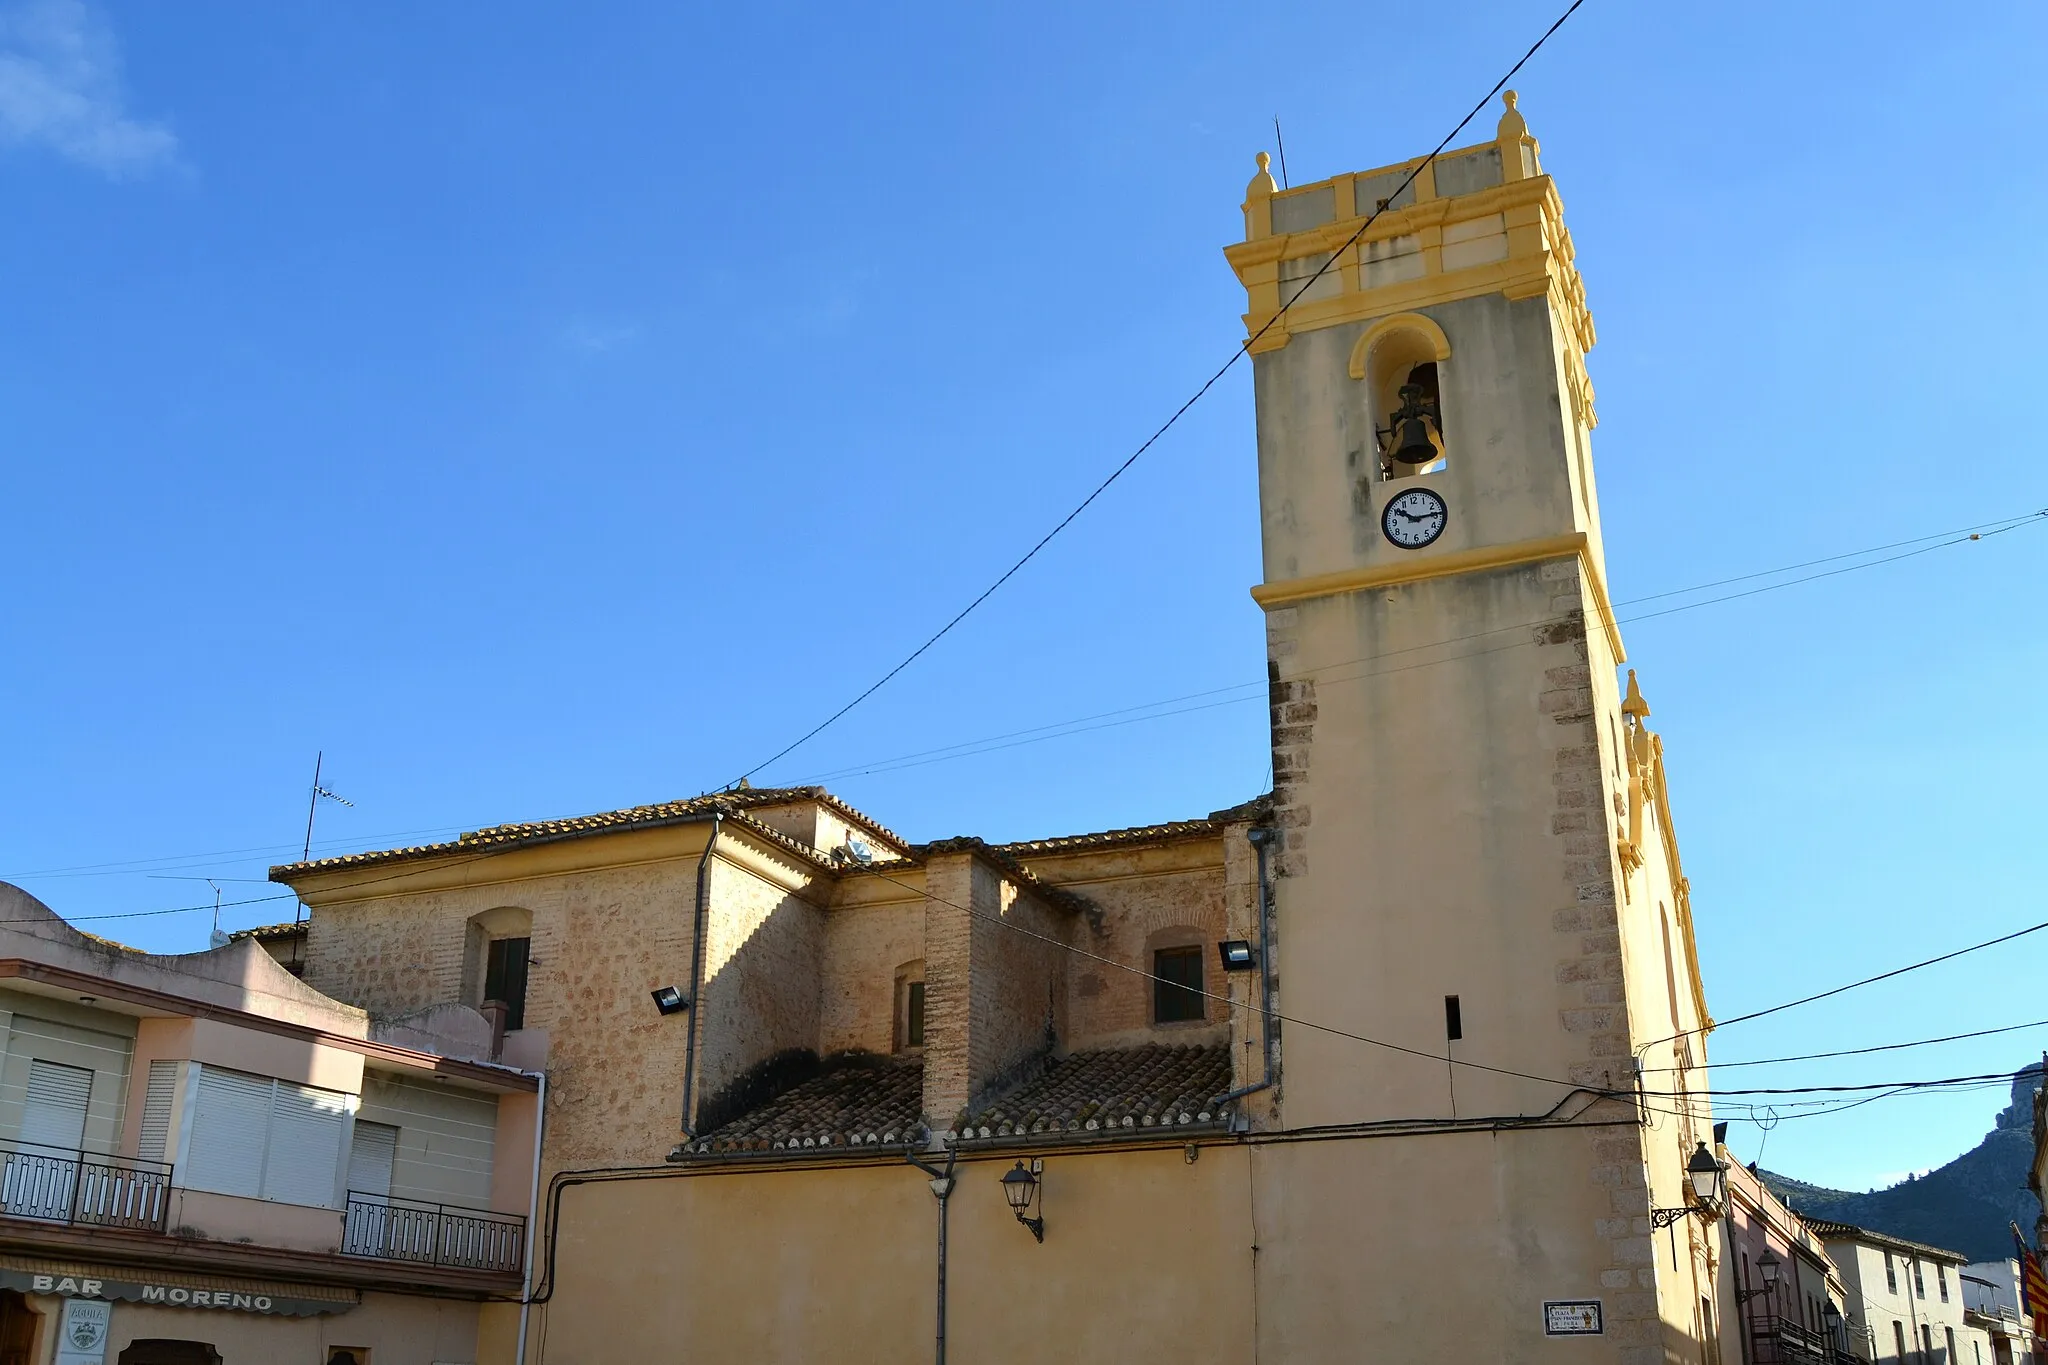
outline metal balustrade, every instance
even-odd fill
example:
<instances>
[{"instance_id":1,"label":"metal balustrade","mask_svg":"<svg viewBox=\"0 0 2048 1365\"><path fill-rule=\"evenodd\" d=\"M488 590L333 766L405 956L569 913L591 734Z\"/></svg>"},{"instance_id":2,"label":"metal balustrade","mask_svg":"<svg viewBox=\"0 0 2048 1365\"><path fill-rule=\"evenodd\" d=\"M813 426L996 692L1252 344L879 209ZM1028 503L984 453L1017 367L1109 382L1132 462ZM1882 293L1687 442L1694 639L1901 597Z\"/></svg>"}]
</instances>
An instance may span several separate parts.
<instances>
[{"instance_id":1,"label":"metal balustrade","mask_svg":"<svg viewBox=\"0 0 2048 1365\"><path fill-rule=\"evenodd\" d=\"M523 1266L526 1226L524 1218L471 1208L423 1202L349 1191L342 1248L346 1255L497 1272L519 1272Z\"/></svg>"},{"instance_id":2,"label":"metal balustrade","mask_svg":"<svg viewBox=\"0 0 2048 1365\"><path fill-rule=\"evenodd\" d=\"M168 1212L171 1165L7 1140L0 1140L0 1216L64 1224L125 1228L163 1232Z\"/></svg>"}]
</instances>

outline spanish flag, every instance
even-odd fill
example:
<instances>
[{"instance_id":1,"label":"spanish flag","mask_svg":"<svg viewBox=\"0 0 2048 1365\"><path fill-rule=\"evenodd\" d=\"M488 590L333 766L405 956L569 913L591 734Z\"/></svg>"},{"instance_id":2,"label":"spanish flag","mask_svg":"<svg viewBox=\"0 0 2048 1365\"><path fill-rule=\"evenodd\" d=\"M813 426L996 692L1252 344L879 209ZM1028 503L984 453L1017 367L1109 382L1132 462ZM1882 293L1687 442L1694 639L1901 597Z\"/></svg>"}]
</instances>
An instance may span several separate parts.
<instances>
[{"instance_id":1,"label":"spanish flag","mask_svg":"<svg viewBox=\"0 0 2048 1365\"><path fill-rule=\"evenodd\" d=\"M2011 1227L2015 1241L2016 1255L2020 1266L2023 1301L2021 1310L2032 1319L2038 1333L2048 1322L2048 1274L2044 1272L2036 1255L2029 1249L2017 1224L2013 1223Z\"/></svg>"}]
</instances>

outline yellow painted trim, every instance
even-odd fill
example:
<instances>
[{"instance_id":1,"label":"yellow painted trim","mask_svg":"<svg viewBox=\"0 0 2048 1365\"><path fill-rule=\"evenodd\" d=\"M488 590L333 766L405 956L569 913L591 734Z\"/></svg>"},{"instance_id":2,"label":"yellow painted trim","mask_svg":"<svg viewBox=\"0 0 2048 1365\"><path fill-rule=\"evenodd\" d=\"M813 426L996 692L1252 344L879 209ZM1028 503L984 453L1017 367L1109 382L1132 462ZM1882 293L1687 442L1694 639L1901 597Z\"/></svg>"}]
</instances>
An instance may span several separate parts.
<instances>
[{"instance_id":1,"label":"yellow painted trim","mask_svg":"<svg viewBox=\"0 0 2048 1365\"><path fill-rule=\"evenodd\" d=\"M1451 348L1447 337L1440 326L1425 315L1409 312L1384 318L1367 330L1353 347L1349 362L1349 373L1353 379L1362 380L1366 377L1366 367L1374 346L1389 334L1402 331L1418 332L1432 344L1436 361L1447 361L1451 355Z\"/></svg>"},{"instance_id":2,"label":"yellow painted trim","mask_svg":"<svg viewBox=\"0 0 2048 1365\"><path fill-rule=\"evenodd\" d=\"M1420 559L1334 572L1254 586L1250 595L1266 611L1306 600L1574 556L1580 560L1601 626L1618 664L1626 660L1617 624L1588 536L1582 531L1562 535L1435 555Z\"/></svg>"}]
</instances>

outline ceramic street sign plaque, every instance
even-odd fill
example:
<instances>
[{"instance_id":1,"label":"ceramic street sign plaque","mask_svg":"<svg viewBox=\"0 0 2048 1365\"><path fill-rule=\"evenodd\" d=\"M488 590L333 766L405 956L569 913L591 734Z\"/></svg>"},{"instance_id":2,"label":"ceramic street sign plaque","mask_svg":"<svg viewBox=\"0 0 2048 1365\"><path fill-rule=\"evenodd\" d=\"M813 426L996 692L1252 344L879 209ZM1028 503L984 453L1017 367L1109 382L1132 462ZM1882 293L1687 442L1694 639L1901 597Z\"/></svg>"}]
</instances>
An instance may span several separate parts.
<instances>
[{"instance_id":1,"label":"ceramic street sign plaque","mask_svg":"<svg viewBox=\"0 0 2048 1365\"><path fill-rule=\"evenodd\" d=\"M1602 1305L1600 1300L1576 1300L1572 1301L1547 1301L1543 1304L1545 1333L1550 1336L1599 1335L1603 1333Z\"/></svg>"}]
</instances>

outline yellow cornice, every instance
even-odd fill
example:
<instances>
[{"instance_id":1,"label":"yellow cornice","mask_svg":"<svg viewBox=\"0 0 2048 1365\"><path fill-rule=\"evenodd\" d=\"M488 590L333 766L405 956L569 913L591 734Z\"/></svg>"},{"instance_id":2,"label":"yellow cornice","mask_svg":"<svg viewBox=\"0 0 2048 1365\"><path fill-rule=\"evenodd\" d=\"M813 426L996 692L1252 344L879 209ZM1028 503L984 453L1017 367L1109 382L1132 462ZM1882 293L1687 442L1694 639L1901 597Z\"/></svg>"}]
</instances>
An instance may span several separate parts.
<instances>
[{"instance_id":1,"label":"yellow cornice","mask_svg":"<svg viewBox=\"0 0 2048 1365\"><path fill-rule=\"evenodd\" d=\"M1257 604L1268 610L1306 600L1574 556L1581 562L1600 622L1618 664L1626 658L1604 580L1585 532L1574 532L1497 546L1483 547L1257 585L1250 590Z\"/></svg>"},{"instance_id":2,"label":"yellow cornice","mask_svg":"<svg viewBox=\"0 0 2048 1365\"><path fill-rule=\"evenodd\" d=\"M1225 246L1226 257L1242 277L1246 267L1336 250L1357 235L1360 243L1380 241L1413 234L1430 227L1439 228L1517 208L1540 206L1548 217L1561 222L1563 206L1550 177L1543 176L1490 187L1457 197L1433 199L1385 212L1365 227L1368 214L1360 214L1293 233L1271 235Z\"/></svg>"}]
</instances>

